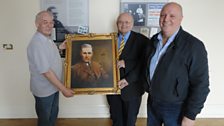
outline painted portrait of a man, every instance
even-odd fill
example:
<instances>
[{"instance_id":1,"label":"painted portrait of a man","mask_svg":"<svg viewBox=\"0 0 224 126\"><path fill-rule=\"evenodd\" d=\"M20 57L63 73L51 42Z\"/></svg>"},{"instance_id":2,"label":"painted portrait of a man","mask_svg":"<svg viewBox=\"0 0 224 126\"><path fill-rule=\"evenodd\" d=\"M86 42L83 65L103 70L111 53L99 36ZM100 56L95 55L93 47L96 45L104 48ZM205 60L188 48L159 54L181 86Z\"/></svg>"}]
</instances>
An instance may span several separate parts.
<instances>
[{"instance_id":1,"label":"painted portrait of a man","mask_svg":"<svg viewBox=\"0 0 224 126\"><path fill-rule=\"evenodd\" d=\"M113 84L113 79L111 75L111 72L106 64L111 64L103 62L103 55L99 53L99 45L98 48L98 52L96 57L98 57L98 59L93 57L95 56L95 54L93 45L89 43L85 43L83 44L79 44L78 46L79 48L77 53L77 45L74 47L75 53L80 55L75 55L76 58L73 59L76 59L73 64L71 66L71 87L74 88L100 88L111 87ZM102 53L102 49L100 52Z\"/></svg>"}]
</instances>

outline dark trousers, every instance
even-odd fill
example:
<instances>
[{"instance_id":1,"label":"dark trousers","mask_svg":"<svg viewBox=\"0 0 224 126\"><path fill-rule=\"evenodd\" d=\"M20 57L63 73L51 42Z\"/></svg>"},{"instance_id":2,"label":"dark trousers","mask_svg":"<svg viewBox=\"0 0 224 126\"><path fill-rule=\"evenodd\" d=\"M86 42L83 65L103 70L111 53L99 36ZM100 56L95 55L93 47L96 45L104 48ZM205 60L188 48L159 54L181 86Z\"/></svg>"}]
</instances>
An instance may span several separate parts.
<instances>
[{"instance_id":1,"label":"dark trousers","mask_svg":"<svg viewBox=\"0 0 224 126\"><path fill-rule=\"evenodd\" d=\"M113 124L113 126L135 126L136 120L137 120L137 116L139 111L139 109L141 102L142 97L134 98L132 100L126 101L122 100L121 95L107 95L107 100L110 107L110 114Z\"/></svg>"},{"instance_id":2,"label":"dark trousers","mask_svg":"<svg viewBox=\"0 0 224 126\"><path fill-rule=\"evenodd\" d=\"M147 116L148 114L147 122L147 126L162 126L162 124L164 124L163 126L181 126L182 116L182 104L178 103L167 103L155 101L148 98L147 107Z\"/></svg>"},{"instance_id":3,"label":"dark trousers","mask_svg":"<svg viewBox=\"0 0 224 126\"><path fill-rule=\"evenodd\" d=\"M35 102L36 100L35 105L36 111L38 118L38 126L55 126L55 123L57 118L58 112L59 96L59 92L57 92L47 97L40 97L34 96L35 98Z\"/></svg>"}]
</instances>

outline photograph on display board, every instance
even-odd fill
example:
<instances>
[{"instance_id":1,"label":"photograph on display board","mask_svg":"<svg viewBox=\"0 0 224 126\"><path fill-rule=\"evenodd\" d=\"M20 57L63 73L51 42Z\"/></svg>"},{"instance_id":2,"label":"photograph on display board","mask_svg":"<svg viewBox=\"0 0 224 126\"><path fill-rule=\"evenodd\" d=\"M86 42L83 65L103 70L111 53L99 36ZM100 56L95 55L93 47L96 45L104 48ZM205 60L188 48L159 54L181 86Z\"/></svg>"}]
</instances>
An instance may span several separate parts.
<instances>
[{"instance_id":1,"label":"photograph on display board","mask_svg":"<svg viewBox=\"0 0 224 126\"><path fill-rule=\"evenodd\" d=\"M134 20L134 26L145 26L146 20L146 5L144 4L125 4L124 7L124 12L128 12L129 13L133 16Z\"/></svg>"}]
</instances>

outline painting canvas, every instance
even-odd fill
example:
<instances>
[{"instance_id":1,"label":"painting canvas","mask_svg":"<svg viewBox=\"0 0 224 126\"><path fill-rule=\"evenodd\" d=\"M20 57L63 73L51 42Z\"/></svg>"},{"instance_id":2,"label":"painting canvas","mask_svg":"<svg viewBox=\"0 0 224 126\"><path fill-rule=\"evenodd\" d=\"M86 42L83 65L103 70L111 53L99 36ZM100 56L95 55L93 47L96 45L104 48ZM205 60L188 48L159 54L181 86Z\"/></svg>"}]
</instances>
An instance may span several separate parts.
<instances>
[{"instance_id":1,"label":"painting canvas","mask_svg":"<svg viewBox=\"0 0 224 126\"><path fill-rule=\"evenodd\" d=\"M65 64L65 83L66 87L72 88L75 92L75 94L117 94L120 92L117 86L117 82L119 78L118 74L119 74L116 66L117 54L116 42L117 40L116 33L109 34L97 34L75 35L66 35L67 46Z\"/></svg>"}]
</instances>

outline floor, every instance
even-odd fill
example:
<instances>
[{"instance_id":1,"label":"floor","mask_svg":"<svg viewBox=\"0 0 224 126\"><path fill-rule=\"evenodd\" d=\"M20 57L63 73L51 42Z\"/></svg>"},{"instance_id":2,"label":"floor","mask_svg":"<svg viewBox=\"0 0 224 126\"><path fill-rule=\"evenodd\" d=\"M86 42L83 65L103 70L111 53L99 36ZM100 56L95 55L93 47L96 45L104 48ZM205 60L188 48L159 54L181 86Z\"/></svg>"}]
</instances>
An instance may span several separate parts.
<instances>
[{"instance_id":1,"label":"floor","mask_svg":"<svg viewBox=\"0 0 224 126\"><path fill-rule=\"evenodd\" d=\"M92 118L86 119L80 118L82 119L67 119L62 118L58 119L56 126L111 126L111 122L110 119L100 118L102 119L96 118ZM36 126L36 119L0 119L0 126ZM224 118L211 118L207 119L203 118L205 119L197 119L195 126L224 126ZM146 119L144 118L139 118L137 121L137 122L136 126L146 126Z\"/></svg>"}]
</instances>

